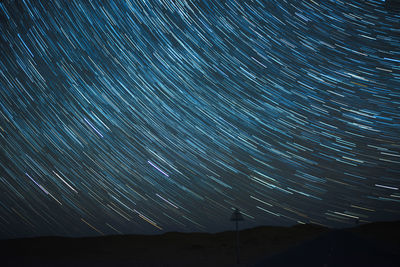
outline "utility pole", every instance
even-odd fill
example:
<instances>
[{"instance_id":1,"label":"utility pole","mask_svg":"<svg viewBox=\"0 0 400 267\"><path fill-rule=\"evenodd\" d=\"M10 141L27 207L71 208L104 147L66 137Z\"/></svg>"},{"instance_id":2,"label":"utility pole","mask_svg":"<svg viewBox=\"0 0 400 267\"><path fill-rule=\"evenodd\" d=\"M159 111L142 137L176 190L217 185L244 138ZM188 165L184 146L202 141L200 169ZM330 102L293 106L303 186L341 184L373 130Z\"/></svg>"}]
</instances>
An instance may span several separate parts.
<instances>
[{"instance_id":1,"label":"utility pole","mask_svg":"<svg viewBox=\"0 0 400 267\"><path fill-rule=\"evenodd\" d=\"M240 259L239 242L239 235L238 222L244 220L243 217L238 208L235 208L235 210L231 216L230 220L233 221L235 221L236 227L236 261L238 265L240 263Z\"/></svg>"}]
</instances>

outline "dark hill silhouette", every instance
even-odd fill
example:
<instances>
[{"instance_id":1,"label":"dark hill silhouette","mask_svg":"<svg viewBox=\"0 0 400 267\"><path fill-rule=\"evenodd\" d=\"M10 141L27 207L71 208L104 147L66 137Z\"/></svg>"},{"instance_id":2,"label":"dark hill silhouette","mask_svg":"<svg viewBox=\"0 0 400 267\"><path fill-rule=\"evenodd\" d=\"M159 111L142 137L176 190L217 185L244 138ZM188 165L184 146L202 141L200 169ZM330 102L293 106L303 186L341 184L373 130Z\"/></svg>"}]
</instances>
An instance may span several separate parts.
<instances>
[{"instance_id":1,"label":"dark hill silhouette","mask_svg":"<svg viewBox=\"0 0 400 267\"><path fill-rule=\"evenodd\" d=\"M47 237L7 240L0 240L1 266L236 266L235 249L235 232L228 231L214 234L204 233L179 233L173 232L155 236L134 235L79 238ZM379 266L399 266L395 264L400 255L399 232L400 222L388 222L363 225L354 228L341 230L333 230L314 225L298 225L291 227L258 227L240 231L240 238L241 266L325 266Z\"/></svg>"},{"instance_id":2,"label":"dark hill silhouette","mask_svg":"<svg viewBox=\"0 0 400 267\"><path fill-rule=\"evenodd\" d=\"M398 256L382 248L372 241L361 237L349 231L341 230L334 230L323 235L311 241L305 242L300 245L292 247L286 251L265 259L255 266L305 266L309 267L318 266L340 266L344 267L347 266L351 267L356 266L373 266L380 267L399 266Z\"/></svg>"}]
</instances>

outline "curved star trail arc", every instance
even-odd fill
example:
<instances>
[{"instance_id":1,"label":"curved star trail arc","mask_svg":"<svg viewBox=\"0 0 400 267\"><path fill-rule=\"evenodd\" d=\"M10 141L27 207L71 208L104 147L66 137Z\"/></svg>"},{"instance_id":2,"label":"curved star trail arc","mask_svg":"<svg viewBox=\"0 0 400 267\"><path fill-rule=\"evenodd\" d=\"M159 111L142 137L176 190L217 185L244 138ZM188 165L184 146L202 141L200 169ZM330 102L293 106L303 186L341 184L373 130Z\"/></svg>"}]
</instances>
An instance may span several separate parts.
<instances>
[{"instance_id":1,"label":"curved star trail arc","mask_svg":"<svg viewBox=\"0 0 400 267\"><path fill-rule=\"evenodd\" d=\"M26 1L0 2L1 33L0 114L1 167L0 232L2 238L44 235L84 235L134 233L157 233L161 231L216 231L230 228L228 220L234 206L244 212L246 226L266 224L287 225L298 223L316 223L331 226L352 225L356 219L362 222L399 219L400 127L400 15L386 8L382 1L214 1Z\"/></svg>"}]
</instances>

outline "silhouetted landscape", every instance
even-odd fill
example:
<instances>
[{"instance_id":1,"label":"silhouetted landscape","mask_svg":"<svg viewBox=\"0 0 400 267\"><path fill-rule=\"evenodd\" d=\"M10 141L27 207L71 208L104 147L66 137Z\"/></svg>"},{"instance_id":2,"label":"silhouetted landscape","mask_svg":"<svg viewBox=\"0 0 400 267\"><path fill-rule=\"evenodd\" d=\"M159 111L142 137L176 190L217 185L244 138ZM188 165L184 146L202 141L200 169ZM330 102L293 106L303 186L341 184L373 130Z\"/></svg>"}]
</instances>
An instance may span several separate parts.
<instances>
[{"instance_id":1,"label":"silhouetted landscape","mask_svg":"<svg viewBox=\"0 0 400 267\"><path fill-rule=\"evenodd\" d=\"M206 233L184 233L172 232L160 235L125 235L79 238L53 237L45 237L5 240L0 241L0 248L2 252L2 266L236 266L390 266L398 266L400 255L400 221L372 223L345 229L331 229L309 224L289 227L282 227L264 226L240 231L240 264L236 263L235 231L230 231L212 234Z\"/></svg>"}]
</instances>

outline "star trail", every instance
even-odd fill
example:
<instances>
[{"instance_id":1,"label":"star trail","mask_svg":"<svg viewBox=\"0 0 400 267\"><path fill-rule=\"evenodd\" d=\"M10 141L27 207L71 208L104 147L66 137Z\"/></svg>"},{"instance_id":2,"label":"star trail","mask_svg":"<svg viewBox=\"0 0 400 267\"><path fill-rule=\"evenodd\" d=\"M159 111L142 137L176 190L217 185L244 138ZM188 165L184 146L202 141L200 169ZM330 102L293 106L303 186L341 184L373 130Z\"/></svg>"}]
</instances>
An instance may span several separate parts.
<instances>
[{"instance_id":1,"label":"star trail","mask_svg":"<svg viewBox=\"0 0 400 267\"><path fill-rule=\"evenodd\" d=\"M48 235L78 236L139 233L160 233L164 231L217 231L231 229L229 218L236 206L242 211L246 226L309 223L340 227L362 222L400 219L400 13L382 1L319 1L315 0L267 1L132 1L54 1L23 0L0 2L0 143L0 238L9 238Z\"/></svg>"}]
</instances>

